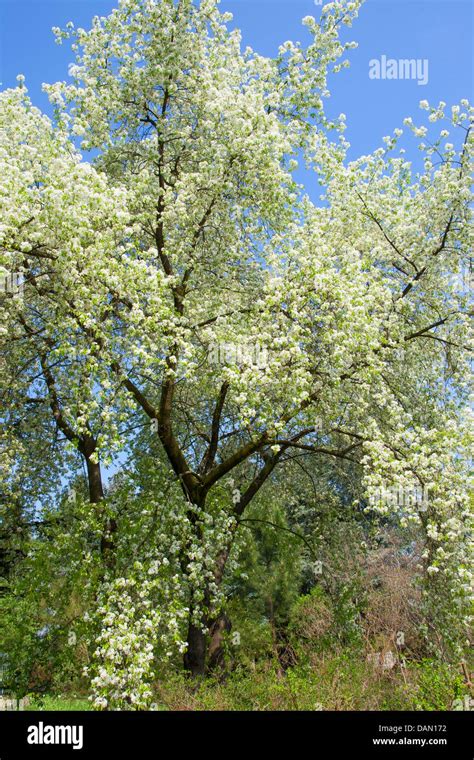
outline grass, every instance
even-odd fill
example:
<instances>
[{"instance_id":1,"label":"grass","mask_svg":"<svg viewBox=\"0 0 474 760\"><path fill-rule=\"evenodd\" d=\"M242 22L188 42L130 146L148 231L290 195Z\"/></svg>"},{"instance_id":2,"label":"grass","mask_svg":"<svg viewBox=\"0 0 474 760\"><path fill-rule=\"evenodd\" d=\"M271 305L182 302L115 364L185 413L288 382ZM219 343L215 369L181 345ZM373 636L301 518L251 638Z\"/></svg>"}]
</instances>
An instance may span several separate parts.
<instances>
[{"instance_id":1,"label":"grass","mask_svg":"<svg viewBox=\"0 0 474 760\"><path fill-rule=\"evenodd\" d=\"M27 711L88 711L92 710L91 705L87 698L70 696L54 696L47 695L40 697L34 697L25 709Z\"/></svg>"}]
</instances>

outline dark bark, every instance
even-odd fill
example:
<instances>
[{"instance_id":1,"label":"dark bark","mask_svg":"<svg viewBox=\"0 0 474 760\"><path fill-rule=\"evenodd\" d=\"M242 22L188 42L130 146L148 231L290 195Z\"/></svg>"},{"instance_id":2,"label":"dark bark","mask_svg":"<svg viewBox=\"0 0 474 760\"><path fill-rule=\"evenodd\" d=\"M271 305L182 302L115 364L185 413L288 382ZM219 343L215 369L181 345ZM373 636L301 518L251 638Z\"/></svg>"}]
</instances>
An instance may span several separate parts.
<instances>
[{"instance_id":1,"label":"dark bark","mask_svg":"<svg viewBox=\"0 0 474 760\"><path fill-rule=\"evenodd\" d=\"M87 473L88 477L89 497L91 504L97 504L104 498L104 494L102 481L100 464L93 461L89 458L86 458Z\"/></svg>"},{"instance_id":2,"label":"dark bark","mask_svg":"<svg viewBox=\"0 0 474 760\"><path fill-rule=\"evenodd\" d=\"M223 643L225 634L231 630L231 622L225 613L221 613L212 621L204 615L202 621L203 625L209 630L208 634L204 633L201 627L195 625L190 619L187 635L187 649L183 659L184 669L194 678L199 678L209 673L219 671L224 672L225 664Z\"/></svg>"},{"instance_id":3,"label":"dark bark","mask_svg":"<svg viewBox=\"0 0 474 760\"><path fill-rule=\"evenodd\" d=\"M225 613L221 613L211 626L210 631L210 639L208 649L208 653L207 672L215 672L220 671L222 674L226 668L224 646L224 638L226 634L230 633L232 626L230 619Z\"/></svg>"},{"instance_id":4,"label":"dark bark","mask_svg":"<svg viewBox=\"0 0 474 760\"><path fill-rule=\"evenodd\" d=\"M100 544L100 550L104 563L107 568L113 568L115 564L115 534L117 530L117 522L112 518L106 518ZM100 463L92 461L88 456L86 459L90 503L94 504L98 504L103 500L104 496Z\"/></svg>"},{"instance_id":5,"label":"dark bark","mask_svg":"<svg viewBox=\"0 0 474 760\"><path fill-rule=\"evenodd\" d=\"M183 659L185 670L194 678L205 676L206 668L207 636L200 628L190 621L188 626L187 641L188 647Z\"/></svg>"}]
</instances>

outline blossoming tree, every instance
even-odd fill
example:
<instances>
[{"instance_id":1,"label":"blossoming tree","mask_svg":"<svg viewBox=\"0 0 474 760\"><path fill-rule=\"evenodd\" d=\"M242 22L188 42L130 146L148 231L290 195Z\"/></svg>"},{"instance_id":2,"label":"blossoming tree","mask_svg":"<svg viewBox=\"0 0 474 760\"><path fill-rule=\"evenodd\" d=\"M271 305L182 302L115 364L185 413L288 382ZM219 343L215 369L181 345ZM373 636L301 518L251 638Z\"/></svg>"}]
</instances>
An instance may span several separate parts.
<instances>
[{"instance_id":1,"label":"blossoming tree","mask_svg":"<svg viewBox=\"0 0 474 760\"><path fill-rule=\"evenodd\" d=\"M421 103L428 114L428 127L405 121L422 151L422 167L417 174L399 146L402 130L396 129L373 154L348 162L344 115L331 122L324 113L328 74L346 66L343 56L355 43L341 41L340 28L351 25L362 3L342 0L324 5L319 23L307 16L308 46L286 42L272 59L241 47L240 33L228 30L229 14L219 14L216 0L123 0L107 18L95 18L91 29L56 30L58 42L72 37L77 60L69 72L73 82L46 86L56 112L54 125L32 108L22 84L0 96L0 256L7 271L20 271L25 279L24 299L5 299L4 351L18 354L10 382L20 399L33 392L46 403L59 430L87 461L91 501L103 501L99 468L133 441L130 420L148 420L164 451L174 491L161 505L163 519L175 522L174 540L154 547L156 569L175 552L174 595L180 594L188 631L182 644L186 668L195 675L204 673L222 638L222 580L243 513L265 483L271 488L272 473L296 452L350 460L360 467L367 496L389 486L424 489L430 500L403 505L400 520L417 525L425 536L425 569L432 583L442 574L459 603L468 591L466 539L469 514L464 466L469 431L466 410L469 346L468 293L461 276L468 263L472 109L465 100L451 109ZM320 205L311 200L296 179L297 164L303 162L326 191ZM118 578L112 605L127 600L131 581ZM383 513L399 509L382 498L371 506ZM93 154L93 165L85 162L74 145ZM108 627L115 617L104 605ZM444 130L429 139L438 121ZM149 628L139 619L140 636Z\"/></svg>"}]
</instances>

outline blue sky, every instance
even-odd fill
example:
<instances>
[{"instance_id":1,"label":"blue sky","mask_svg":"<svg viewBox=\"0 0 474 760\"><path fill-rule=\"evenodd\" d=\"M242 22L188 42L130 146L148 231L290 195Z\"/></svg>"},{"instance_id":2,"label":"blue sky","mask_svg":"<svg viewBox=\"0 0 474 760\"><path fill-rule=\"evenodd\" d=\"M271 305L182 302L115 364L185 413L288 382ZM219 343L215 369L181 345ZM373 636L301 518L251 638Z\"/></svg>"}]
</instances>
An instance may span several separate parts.
<instances>
[{"instance_id":1,"label":"blue sky","mask_svg":"<svg viewBox=\"0 0 474 760\"><path fill-rule=\"evenodd\" d=\"M336 115L343 111L347 116L348 129L346 135L352 145L351 156L369 152L378 147L383 136L390 133L409 115L417 116L419 100L454 103L465 97L473 99L474 0L367 0L356 23L349 32L350 38L359 42L359 48L350 53L351 67L333 78L331 88L330 113ZM49 105L40 84L67 78L67 65L73 57L67 46L56 46L51 31L51 26L63 26L70 20L87 28L93 15L106 15L115 4L114 0L0 0L0 81L3 87L13 86L18 73L24 73L33 102L49 113ZM305 39L306 32L301 25L301 18L309 14L319 17L321 6L313 0L222 0L221 8L234 14L234 24L242 29L244 42L263 54L272 55L280 43L288 39ZM383 56L396 59L409 58L428 60L429 82L423 86L412 80L374 80L369 78L369 60Z\"/></svg>"}]
</instances>

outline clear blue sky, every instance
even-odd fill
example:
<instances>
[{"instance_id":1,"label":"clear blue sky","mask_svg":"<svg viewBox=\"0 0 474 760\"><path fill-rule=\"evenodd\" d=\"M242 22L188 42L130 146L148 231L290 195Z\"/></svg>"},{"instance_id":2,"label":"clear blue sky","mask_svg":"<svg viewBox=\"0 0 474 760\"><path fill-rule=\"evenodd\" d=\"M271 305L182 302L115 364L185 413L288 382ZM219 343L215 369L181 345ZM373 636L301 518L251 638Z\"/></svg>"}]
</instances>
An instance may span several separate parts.
<instances>
[{"instance_id":1,"label":"clear blue sky","mask_svg":"<svg viewBox=\"0 0 474 760\"><path fill-rule=\"evenodd\" d=\"M343 111L347 116L348 129L346 135L352 145L352 156L371 151L379 145L382 137L400 125L406 115L418 116L418 100L456 102L465 97L473 100L473 78L474 0L367 0L356 23L349 32L350 38L359 41L359 49L350 52L352 66L333 78L330 109L336 115ZM67 64L73 58L67 45L56 46L51 31L51 26L64 26L69 19L86 28L93 15L106 15L115 4L114 0L0 0L0 81L3 87L14 86L17 73L24 73L33 102L49 113L48 101L41 91L41 84L67 78ZM273 55L280 43L288 39L305 39L306 32L301 25L301 18L309 14L319 17L321 6L312 0L222 0L221 8L234 14L234 24L242 29L244 42L264 54ZM427 86L419 85L417 81L369 79L369 60L383 56L398 59L404 58L429 59L429 80Z\"/></svg>"}]
</instances>

